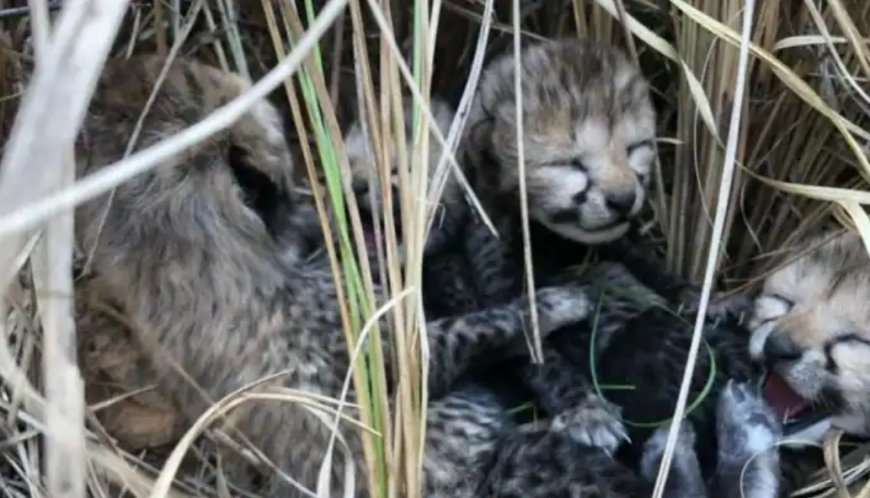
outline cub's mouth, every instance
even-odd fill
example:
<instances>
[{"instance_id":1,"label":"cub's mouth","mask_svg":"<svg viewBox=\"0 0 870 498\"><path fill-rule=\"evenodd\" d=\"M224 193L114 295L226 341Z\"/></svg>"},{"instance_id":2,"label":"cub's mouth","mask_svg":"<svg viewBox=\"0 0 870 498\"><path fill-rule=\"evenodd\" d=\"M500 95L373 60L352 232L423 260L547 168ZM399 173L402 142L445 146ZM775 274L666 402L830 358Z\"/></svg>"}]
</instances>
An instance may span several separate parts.
<instances>
[{"instance_id":1,"label":"cub's mouth","mask_svg":"<svg viewBox=\"0 0 870 498\"><path fill-rule=\"evenodd\" d=\"M765 399L777 418L782 423L783 437L798 440L806 440L815 441L820 439L830 424L831 412L810 402L797 393L780 374L771 371L765 379L763 389Z\"/></svg>"},{"instance_id":2,"label":"cub's mouth","mask_svg":"<svg viewBox=\"0 0 870 498\"><path fill-rule=\"evenodd\" d=\"M386 243L386 235L384 227L385 222L383 212L378 215L381 226L376 230L375 218L370 210L362 204L359 204L359 211L366 250L370 260L376 260L378 252L378 243L380 239L382 248ZM398 213L393 213L393 220L398 244L401 249L402 237L402 233L401 218Z\"/></svg>"}]
</instances>

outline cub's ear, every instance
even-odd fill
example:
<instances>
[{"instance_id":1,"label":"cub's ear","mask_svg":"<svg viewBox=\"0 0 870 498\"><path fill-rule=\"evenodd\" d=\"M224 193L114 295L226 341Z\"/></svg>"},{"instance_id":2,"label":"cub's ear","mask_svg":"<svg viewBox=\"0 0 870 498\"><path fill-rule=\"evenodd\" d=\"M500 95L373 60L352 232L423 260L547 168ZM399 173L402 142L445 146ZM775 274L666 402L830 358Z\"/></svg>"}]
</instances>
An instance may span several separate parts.
<instances>
[{"instance_id":1,"label":"cub's ear","mask_svg":"<svg viewBox=\"0 0 870 498\"><path fill-rule=\"evenodd\" d=\"M468 123L465 137L460 145L468 164L480 182L487 185L494 185L498 178L501 166L492 151L492 136L494 128L494 117L483 112L478 120Z\"/></svg>"},{"instance_id":2,"label":"cub's ear","mask_svg":"<svg viewBox=\"0 0 870 498\"><path fill-rule=\"evenodd\" d=\"M280 222L279 217L284 214L284 210L289 202L288 193L284 192L271 178L260 170L252 166L249 162L250 158L245 149L235 144L231 144L227 152L227 161L236 181L241 189L243 202L258 215L268 230L275 236L276 225Z\"/></svg>"}]
</instances>

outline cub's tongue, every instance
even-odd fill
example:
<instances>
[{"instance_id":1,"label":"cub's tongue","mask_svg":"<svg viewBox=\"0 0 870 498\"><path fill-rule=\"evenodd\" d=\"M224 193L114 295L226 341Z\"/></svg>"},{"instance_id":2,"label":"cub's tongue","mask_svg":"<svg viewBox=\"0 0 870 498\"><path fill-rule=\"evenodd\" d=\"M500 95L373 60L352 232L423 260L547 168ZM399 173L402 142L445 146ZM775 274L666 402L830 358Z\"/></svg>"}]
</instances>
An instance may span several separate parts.
<instances>
[{"instance_id":1,"label":"cub's tongue","mask_svg":"<svg viewBox=\"0 0 870 498\"><path fill-rule=\"evenodd\" d=\"M764 393L767 403L775 413L779 420L786 420L796 416L802 412L809 408L809 403L793 390L781 376L775 373L770 373L766 381L764 388Z\"/></svg>"}]
</instances>

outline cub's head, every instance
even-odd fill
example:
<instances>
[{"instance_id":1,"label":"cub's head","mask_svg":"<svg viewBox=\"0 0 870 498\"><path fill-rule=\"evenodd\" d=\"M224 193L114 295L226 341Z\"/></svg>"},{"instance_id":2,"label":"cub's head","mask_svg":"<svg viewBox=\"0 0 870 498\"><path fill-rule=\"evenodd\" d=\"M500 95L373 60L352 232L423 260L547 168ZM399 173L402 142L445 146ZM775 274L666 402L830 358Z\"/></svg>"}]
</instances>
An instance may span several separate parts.
<instances>
[{"instance_id":1,"label":"cub's head","mask_svg":"<svg viewBox=\"0 0 870 498\"><path fill-rule=\"evenodd\" d=\"M370 257L375 254L374 210L377 210L378 216L383 222L382 201L385 197L378 174L376 161L370 140L358 120L349 128L345 138L351 174L352 189L355 194L366 234L366 240ZM464 215L464 200L461 190L452 173L447 176L443 192L436 209L435 219L425 246L425 252L433 252L438 250L451 239L452 230L458 228L459 221ZM398 232L397 236L401 239L400 199L398 165L398 151L394 148L389 151L389 187L395 224ZM454 114L453 109L445 102L433 97L430 102L430 109L434 118L434 124L446 139ZM413 108L411 102L406 102L404 113L406 152L410 168L414 168L413 142L414 138ZM428 159L429 189L433 188L432 181L441 158L442 147L435 137L434 133L430 133Z\"/></svg>"},{"instance_id":2,"label":"cub's head","mask_svg":"<svg viewBox=\"0 0 870 498\"><path fill-rule=\"evenodd\" d=\"M283 255L293 260L299 234L292 228L298 207L294 193L292 160L277 111L263 100L225 130L168 159L155 168L124 182L116 188L107 209L108 196L104 195L79 206L76 211L77 242L87 253L94 249L97 271L109 272L134 263L159 267L172 263L196 272L206 265L222 266L230 273L234 265L255 267L271 275L270 262ZM121 159L164 62L156 56L142 56L129 60L111 60L102 75L77 144L77 176L92 174ZM248 84L239 77L192 61L181 60L174 62L145 119L135 149L143 149L184 130L245 91ZM207 253L193 257L201 249Z\"/></svg>"},{"instance_id":3,"label":"cub's head","mask_svg":"<svg viewBox=\"0 0 870 498\"><path fill-rule=\"evenodd\" d=\"M850 433L867 433L870 428L870 259L859 236L852 233L833 237L829 234L811 239L794 260L768 277L755 303L750 350L754 358L764 360L773 371L767 387L769 402L781 416L799 418L811 409L817 414L833 415L829 422Z\"/></svg>"},{"instance_id":4,"label":"cub's head","mask_svg":"<svg viewBox=\"0 0 870 498\"><path fill-rule=\"evenodd\" d=\"M639 212L645 199L654 158L655 114L650 98L647 81L619 50L611 47L596 47L580 40L572 39L543 43L525 48L521 54L521 61L524 150L529 211L533 219L564 237L583 243L605 243L622 236L628 228L630 219ZM514 76L516 68L513 53L506 53L493 61L484 72L468 125L468 149L480 184L518 202L519 178Z\"/></svg>"}]
</instances>

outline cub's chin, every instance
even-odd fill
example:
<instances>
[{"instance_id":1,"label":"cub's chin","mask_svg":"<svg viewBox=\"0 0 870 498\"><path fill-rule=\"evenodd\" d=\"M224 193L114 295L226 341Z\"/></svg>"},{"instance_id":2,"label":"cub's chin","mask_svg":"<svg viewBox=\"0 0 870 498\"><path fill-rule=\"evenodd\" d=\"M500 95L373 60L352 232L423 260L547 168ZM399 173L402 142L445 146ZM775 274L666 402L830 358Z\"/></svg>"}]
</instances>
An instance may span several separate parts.
<instances>
[{"instance_id":1,"label":"cub's chin","mask_svg":"<svg viewBox=\"0 0 870 498\"><path fill-rule=\"evenodd\" d=\"M568 224L554 223L551 221L542 221L541 224L550 230L567 239L584 244L605 244L613 241L621 237L627 233L630 227L630 221L622 222L602 228L590 229L585 228L577 224Z\"/></svg>"}]
</instances>

